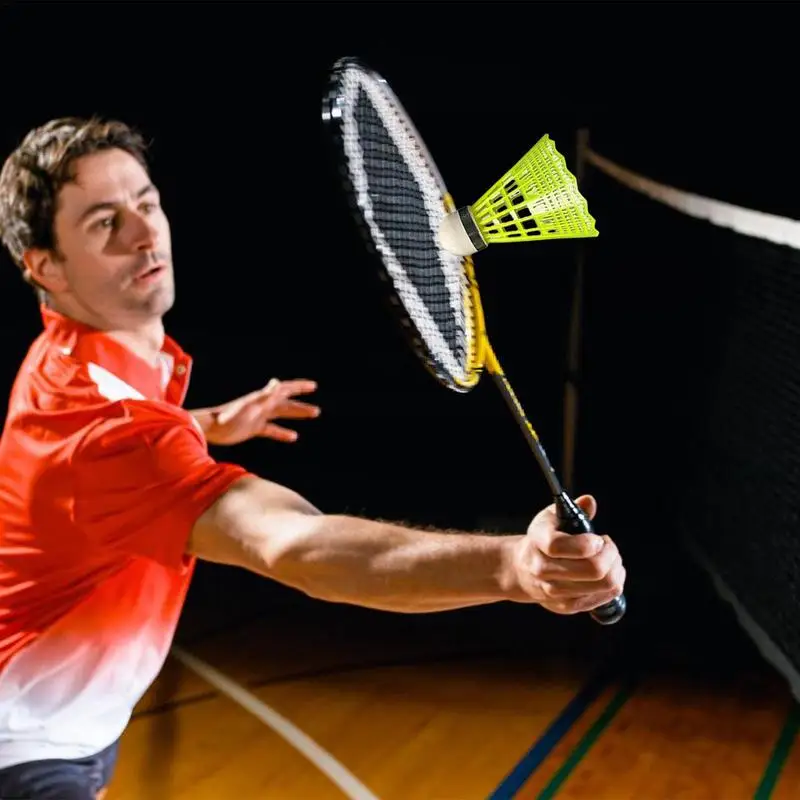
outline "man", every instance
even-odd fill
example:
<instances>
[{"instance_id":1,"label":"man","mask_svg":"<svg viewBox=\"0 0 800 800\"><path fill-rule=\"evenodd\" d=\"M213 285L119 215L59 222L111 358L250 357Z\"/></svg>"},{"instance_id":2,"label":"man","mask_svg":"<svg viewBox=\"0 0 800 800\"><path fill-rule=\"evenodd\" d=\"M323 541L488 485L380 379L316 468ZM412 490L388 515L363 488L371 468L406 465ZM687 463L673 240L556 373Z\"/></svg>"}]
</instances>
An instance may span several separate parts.
<instances>
[{"instance_id":1,"label":"man","mask_svg":"<svg viewBox=\"0 0 800 800\"><path fill-rule=\"evenodd\" d=\"M278 382L264 392L193 414L182 409L192 360L164 331L162 317L175 300L170 227L147 168L141 137L122 123L62 118L31 131L0 172L0 237L25 277L41 293L44 330L31 347L13 386L0 456L0 797L23 796L39 785L37 797L92 799L109 783L119 740L134 706L160 670L172 639L196 558L239 566L324 600L401 612L428 612L503 601L537 603L555 613L572 614L592 609L621 594L626 574L616 547L607 536L559 534L552 507L538 513L524 534L503 537L414 530L402 525L322 513L296 492L209 456L207 442L237 442L264 433L279 414L309 416L317 410L291 398L314 387L309 382ZM593 517L595 500L585 496L578 502Z\"/></svg>"}]
</instances>

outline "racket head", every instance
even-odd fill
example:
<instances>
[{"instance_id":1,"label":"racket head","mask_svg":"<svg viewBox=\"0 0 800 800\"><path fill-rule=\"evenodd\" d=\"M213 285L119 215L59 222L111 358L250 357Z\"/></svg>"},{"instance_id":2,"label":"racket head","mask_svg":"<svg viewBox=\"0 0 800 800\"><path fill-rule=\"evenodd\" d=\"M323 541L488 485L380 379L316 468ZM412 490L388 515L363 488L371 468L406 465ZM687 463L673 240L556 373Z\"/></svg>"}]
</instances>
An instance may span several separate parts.
<instances>
[{"instance_id":1,"label":"racket head","mask_svg":"<svg viewBox=\"0 0 800 800\"><path fill-rule=\"evenodd\" d=\"M421 136L386 80L358 58L340 58L333 66L323 98L322 117L331 134L343 186L355 223L385 285L387 296L410 346L436 381L456 392L467 392L477 384L482 373L484 352L483 314L472 260L443 250L438 241L438 229L445 216L455 210L455 204Z\"/></svg>"}]
</instances>

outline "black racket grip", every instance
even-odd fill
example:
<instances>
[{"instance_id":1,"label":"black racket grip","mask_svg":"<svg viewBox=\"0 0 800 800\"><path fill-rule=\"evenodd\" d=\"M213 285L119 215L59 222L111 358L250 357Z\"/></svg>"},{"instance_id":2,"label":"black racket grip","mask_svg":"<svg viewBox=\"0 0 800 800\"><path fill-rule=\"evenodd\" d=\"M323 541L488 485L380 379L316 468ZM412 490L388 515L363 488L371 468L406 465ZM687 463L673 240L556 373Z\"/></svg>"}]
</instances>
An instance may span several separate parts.
<instances>
[{"instance_id":1,"label":"black racket grip","mask_svg":"<svg viewBox=\"0 0 800 800\"><path fill-rule=\"evenodd\" d=\"M585 513L566 493L562 492L555 500L560 531L571 534L594 533L594 529L590 520ZM625 614L627 606L624 594L611 601L592 610L589 615L598 623L604 625L611 625L617 623Z\"/></svg>"}]
</instances>

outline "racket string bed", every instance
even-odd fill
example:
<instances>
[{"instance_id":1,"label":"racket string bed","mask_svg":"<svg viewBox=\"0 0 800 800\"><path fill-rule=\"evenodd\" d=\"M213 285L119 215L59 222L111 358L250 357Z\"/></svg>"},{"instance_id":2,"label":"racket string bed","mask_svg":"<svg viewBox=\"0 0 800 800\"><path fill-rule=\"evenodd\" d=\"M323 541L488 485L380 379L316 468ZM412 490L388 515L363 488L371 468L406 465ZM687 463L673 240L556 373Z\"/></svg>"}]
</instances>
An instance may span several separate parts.
<instances>
[{"instance_id":1,"label":"racket string bed","mask_svg":"<svg viewBox=\"0 0 800 800\"><path fill-rule=\"evenodd\" d=\"M424 181L407 166L418 154L415 148L404 145L408 138L401 122L381 111L372 94L360 89L353 89L350 135L345 134L354 184L362 193L360 200L368 210L364 218L401 302L406 309L438 370L445 373L454 382L465 380L470 346L469 316L464 307L464 297L467 292L461 258L441 252L436 240L438 225L445 214L440 191L434 176Z\"/></svg>"}]
</instances>

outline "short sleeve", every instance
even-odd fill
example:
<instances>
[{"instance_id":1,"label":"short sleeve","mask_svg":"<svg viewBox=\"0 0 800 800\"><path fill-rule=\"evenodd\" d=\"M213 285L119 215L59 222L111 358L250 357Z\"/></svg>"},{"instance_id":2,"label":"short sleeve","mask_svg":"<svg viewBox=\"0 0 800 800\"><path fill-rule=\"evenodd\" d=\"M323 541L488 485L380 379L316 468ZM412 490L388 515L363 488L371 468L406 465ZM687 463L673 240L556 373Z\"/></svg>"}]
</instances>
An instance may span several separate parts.
<instances>
[{"instance_id":1,"label":"short sleeve","mask_svg":"<svg viewBox=\"0 0 800 800\"><path fill-rule=\"evenodd\" d=\"M151 401L124 401L116 404L120 414L99 421L84 437L72 456L74 496L73 513L75 525L86 537L90 545L151 559L173 569L179 569L185 564L186 546L195 521L236 481L250 473L240 466L215 461L208 452L207 443L188 412Z\"/></svg>"}]
</instances>

